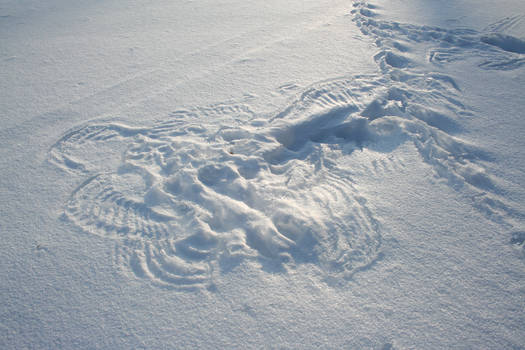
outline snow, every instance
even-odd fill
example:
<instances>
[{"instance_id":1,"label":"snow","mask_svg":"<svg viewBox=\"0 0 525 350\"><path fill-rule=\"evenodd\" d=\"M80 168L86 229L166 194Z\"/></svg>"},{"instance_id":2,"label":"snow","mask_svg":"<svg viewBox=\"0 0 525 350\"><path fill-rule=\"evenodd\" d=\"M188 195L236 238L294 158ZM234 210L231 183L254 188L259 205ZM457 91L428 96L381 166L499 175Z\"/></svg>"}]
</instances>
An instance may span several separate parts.
<instances>
[{"instance_id":1,"label":"snow","mask_svg":"<svg viewBox=\"0 0 525 350\"><path fill-rule=\"evenodd\" d=\"M248 1L18 1L0 2L0 65L2 92L0 99L1 189L0 347L5 349L247 348L361 348L384 349L427 348L522 348L525 337L524 290L525 150L523 112L525 72L525 6L518 0L453 2L413 0L252 2Z\"/></svg>"}]
</instances>

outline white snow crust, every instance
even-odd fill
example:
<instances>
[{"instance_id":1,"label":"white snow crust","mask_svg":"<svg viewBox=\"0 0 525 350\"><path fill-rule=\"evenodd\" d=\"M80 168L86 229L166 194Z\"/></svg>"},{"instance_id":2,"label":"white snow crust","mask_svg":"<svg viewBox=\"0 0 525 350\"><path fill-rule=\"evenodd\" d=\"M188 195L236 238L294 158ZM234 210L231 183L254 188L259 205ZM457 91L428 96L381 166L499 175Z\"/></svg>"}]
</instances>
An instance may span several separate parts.
<instances>
[{"instance_id":1,"label":"white snow crust","mask_svg":"<svg viewBox=\"0 0 525 350\"><path fill-rule=\"evenodd\" d=\"M523 349L525 335L525 4L518 0L488 1L373 0L367 1L143 1L0 0L0 194L0 252L0 349L210 349L225 348L342 349L440 349L444 348Z\"/></svg>"}]
</instances>

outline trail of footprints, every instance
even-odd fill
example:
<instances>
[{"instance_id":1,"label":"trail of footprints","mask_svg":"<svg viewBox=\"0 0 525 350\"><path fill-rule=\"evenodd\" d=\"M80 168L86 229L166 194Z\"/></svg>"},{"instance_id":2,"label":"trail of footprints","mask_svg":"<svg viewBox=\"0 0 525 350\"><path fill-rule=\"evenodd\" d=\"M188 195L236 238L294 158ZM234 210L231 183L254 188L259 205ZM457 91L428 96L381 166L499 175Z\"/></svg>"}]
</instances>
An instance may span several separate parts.
<instances>
[{"instance_id":1,"label":"trail of footprints","mask_svg":"<svg viewBox=\"0 0 525 350\"><path fill-rule=\"evenodd\" d=\"M522 20L523 16L517 15L505 18L486 27L483 32L463 28L457 29L447 29L436 27L415 25L377 19L374 11L376 7L366 2L359 1L354 3L353 20L360 28L363 33L374 37L378 46L382 49L382 61L388 66L399 68L408 67L413 64L403 53L410 51L410 43L428 43L429 47L427 59L434 64L439 65L460 60L475 59L480 68L490 70L511 70L519 68L525 65L525 40L509 35L504 34L503 31L510 29Z\"/></svg>"},{"instance_id":2,"label":"trail of footprints","mask_svg":"<svg viewBox=\"0 0 525 350\"><path fill-rule=\"evenodd\" d=\"M84 179L65 205L64 216L81 229L115 242L115 260L119 268L161 286L177 288L204 288L212 286L214 279L247 259L284 273L306 263L325 279L347 279L372 265L381 255L381 225L367 205L367 201L356 189L355 183L363 176L382 177L405 170L404 160L394 157L396 148L406 142L412 142L419 152L422 160L433 167L437 176L447 179L450 185L473 198L474 205L496 220L503 220L512 211L494 194L498 189L482 165L490 159L490 154L456 137L461 131L458 120L471 112L461 102L458 86L451 77L435 73L414 73L402 58L390 57L384 53L376 58L383 70L381 74L355 76L321 82L308 88L285 108L271 116L254 113L244 104L223 104L177 111L164 120L137 127L109 121L94 121L68 132L53 145L49 153L49 160L65 171L78 174ZM373 8L359 2L353 19L368 31L374 31L379 41L399 35L400 25L385 35L385 26L372 22ZM352 164L353 152L367 152L367 162Z\"/></svg>"},{"instance_id":3,"label":"trail of footprints","mask_svg":"<svg viewBox=\"0 0 525 350\"><path fill-rule=\"evenodd\" d=\"M401 94L409 98L410 102L403 111L416 123L417 133L414 142L424 161L432 165L438 176L445 178L453 188L460 190L472 200L473 205L484 213L491 219L511 228L516 224L515 220L523 220L524 214L514 209L495 194L502 193L496 182L485 170L483 163L492 161L490 153L480 148L469 145L455 136L463 131L458 121L462 117L471 117L472 113L461 101L460 89L452 77L437 73L428 72L428 67L422 67L408 57L414 53L413 44L425 44L428 49L427 60L436 67L459 60L473 60L481 69L498 70L515 70L525 65L525 40L502 33L518 25L524 16L517 15L505 18L488 26L481 32L469 29L445 29L437 27L421 26L377 19L376 6L365 1L355 1L352 19L364 34L374 38L379 51L374 58L383 73L395 83L390 96ZM421 94L426 90L430 94ZM403 98L396 98L404 103ZM403 121L404 127L409 126Z\"/></svg>"}]
</instances>

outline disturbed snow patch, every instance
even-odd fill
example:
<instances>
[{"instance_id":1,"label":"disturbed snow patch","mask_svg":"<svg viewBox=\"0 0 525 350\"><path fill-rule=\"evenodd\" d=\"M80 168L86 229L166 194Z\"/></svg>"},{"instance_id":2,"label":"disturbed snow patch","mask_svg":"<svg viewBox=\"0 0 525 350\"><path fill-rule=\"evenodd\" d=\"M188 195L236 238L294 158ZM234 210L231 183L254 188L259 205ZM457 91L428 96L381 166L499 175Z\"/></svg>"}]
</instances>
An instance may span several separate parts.
<instances>
[{"instance_id":1,"label":"disturbed snow patch","mask_svg":"<svg viewBox=\"0 0 525 350\"><path fill-rule=\"evenodd\" d=\"M426 60L436 67L459 60L475 60L481 69L502 70L518 69L525 64L525 58L521 54L525 47L523 40L501 33L516 25L521 20L521 16L508 17L490 25L481 33L470 29L446 29L437 27L421 26L377 19L375 6L365 1L355 1L352 19L364 34L374 38L379 51L374 58L384 75L389 77L400 89L402 95L410 100L405 111L409 113L411 117L423 122L428 129L420 129L419 134L432 134L425 137L425 145L417 141L415 143L426 162L432 164L439 176L447 178L451 186L470 197L474 205L491 219L511 228L516 225L515 220L523 220L525 215L503 201L502 197L495 195L504 192L498 187L496 179L487 173L482 163L492 161L490 153L473 145L469 145L454 136L463 130L458 122L461 117L467 116L472 117L472 111L461 102L460 88L453 78L444 74L428 72L428 65L422 64L422 59L417 57L418 47L424 47L428 49ZM399 94L397 87L392 90ZM378 108L378 104L374 104L374 110ZM422 94L425 90L431 94Z\"/></svg>"},{"instance_id":2,"label":"disturbed snow patch","mask_svg":"<svg viewBox=\"0 0 525 350\"><path fill-rule=\"evenodd\" d=\"M427 60L436 65L441 65L459 60L474 59L480 68L490 70L513 70L525 65L525 40L501 33L520 20L520 16L508 17L488 26L483 32L465 28L455 29L447 29L438 27L422 26L378 19L368 3L364 2L356 2L352 12L354 21L365 35L375 36L377 45L381 48L381 52L376 57L380 59L382 67L388 66L398 68L413 66L412 62L401 53L410 52L410 43L425 44L429 45Z\"/></svg>"},{"instance_id":3,"label":"disturbed snow patch","mask_svg":"<svg viewBox=\"0 0 525 350\"><path fill-rule=\"evenodd\" d=\"M319 83L303 93L287 108L270 118L263 119L243 105L222 105L175 112L167 120L138 128L111 122L93 122L67 133L50 150L50 160L66 171L88 177L72 194L65 208L65 216L84 231L116 240L118 264L138 276L147 278L159 284L180 287L207 286L224 271L248 258L282 273L300 264L309 264L325 278L345 279L373 264L380 255L381 238L380 224L353 183L359 181L346 161L355 152L388 154L404 142L414 142L423 160L432 165L438 175L471 192L481 208L495 215L494 200L487 192L495 186L478 161L487 160L487 153L448 134L465 109L457 100L455 88L447 76L400 73L393 79L380 75L345 78ZM403 167L403 159L387 159L393 169ZM377 168L376 160L370 155L370 162L359 167Z\"/></svg>"},{"instance_id":4,"label":"disturbed snow patch","mask_svg":"<svg viewBox=\"0 0 525 350\"><path fill-rule=\"evenodd\" d=\"M348 277L373 263L379 255L380 238L379 225L348 177L338 173L324 152L342 151L344 143L351 148L369 139L364 118L349 114L357 108L335 100L323 93L320 100L310 101L303 99L270 126L265 121L257 121L246 106L220 106L176 112L166 121L142 128L134 128L114 123L93 123L70 132L52 147L50 154L51 160L66 171L85 174L90 177L73 192L65 210L65 216L85 231L117 240L119 264L128 266L135 275L148 278L160 284L191 287L209 285L216 271L230 268L244 259L253 259L282 271L299 264L312 264L326 276ZM304 120L285 126L296 114L298 109L308 115ZM104 149L96 154L85 150ZM331 120L334 114L339 115L338 120ZM209 114L215 114L208 125ZM362 125L354 130L355 123Z\"/></svg>"},{"instance_id":5,"label":"disturbed snow patch","mask_svg":"<svg viewBox=\"0 0 525 350\"><path fill-rule=\"evenodd\" d=\"M431 28L423 28L375 21L372 6L359 3L353 17L364 32L375 36L381 51L375 58L381 69L380 74L345 77L315 84L296 97L286 108L269 116L255 113L245 104L223 104L177 111L163 120L138 127L107 121L94 121L68 132L52 146L48 159L67 172L79 174L85 180L72 193L65 207L64 216L84 231L115 241L117 265L135 276L148 279L159 285L181 288L211 287L214 280L244 261L256 262L265 270L284 273L304 264L327 281L344 280L369 267L381 257L381 225L356 186L361 176L351 168L353 152L365 152L369 163L356 165L368 176L385 176L378 168L402 171L404 163L401 155L391 156L396 148L407 142L414 143L422 161L431 165L437 176L446 179L451 186L472 200L474 205L492 219L504 223L515 213L498 196L497 182L485 171L484 163L492 160L489 153L458 138L461 117L473 114L462 102L458 86L451 77L436 73L415 71L416 64L402 53L410 49L399 38L408 37L413 40L436 36L462 42L461 36Z\"/></svg>"}]
</instances>

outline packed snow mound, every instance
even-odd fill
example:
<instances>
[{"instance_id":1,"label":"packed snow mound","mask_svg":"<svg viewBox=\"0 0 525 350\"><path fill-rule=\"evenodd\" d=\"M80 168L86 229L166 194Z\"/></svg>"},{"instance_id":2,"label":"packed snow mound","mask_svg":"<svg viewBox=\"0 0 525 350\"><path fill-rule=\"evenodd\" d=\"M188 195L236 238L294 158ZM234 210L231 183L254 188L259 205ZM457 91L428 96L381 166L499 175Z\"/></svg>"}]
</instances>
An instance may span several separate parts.
<instances>
[{"instance_id":1,"label":"packed snow mound","mask_svg":"<svg viewBox=\"0 0 525 350\"><path fill-rule=\"evenodd\" d=\"M521 215L499 197L498 181L485 170L484 164L491 161L491 153L461 139L460 119L474 114L461 100L460 89L452 77L423 70L408 55L411 42L426 40L438 43L439 48L430 50L429 60L440 63L483 51L481 68L513 69L522 64L514 55L520 48L519 42L496 35L489 37L467 30L452 31L374 20L373 6L359 2L352 17L365 34L373 35L380 50L374 58L381 69L379 74L350 76L319 82L301 93L286 107L272 115L258 114L245 104L227 103L176 111L164 119L137 127L106 120L95 120L70 131L55 143L49 153L49 159L63 170L84 178L65 206L64 217L84 231L116 241L116 261L119 268L163 286L179 288L210 288L221 274L248 259L273 272L284 273L306 263L326 281L344 280L373 265L381 256L381 223L356 187L365 176L383 177L392 172L403 172L405 161L395 150L407 142L415 146L421 160L433 168L436 176L444 179L491 219L512 227L511 218ZM365 154L358 165L353 161L356 151ZM510 45L512 50L499 50Z\"/></svg>"}]
</instances>

